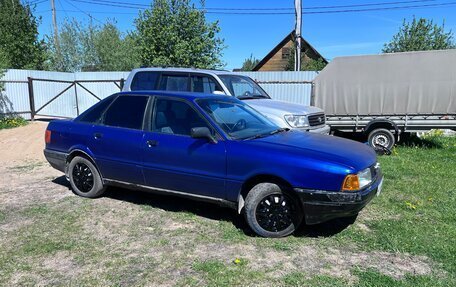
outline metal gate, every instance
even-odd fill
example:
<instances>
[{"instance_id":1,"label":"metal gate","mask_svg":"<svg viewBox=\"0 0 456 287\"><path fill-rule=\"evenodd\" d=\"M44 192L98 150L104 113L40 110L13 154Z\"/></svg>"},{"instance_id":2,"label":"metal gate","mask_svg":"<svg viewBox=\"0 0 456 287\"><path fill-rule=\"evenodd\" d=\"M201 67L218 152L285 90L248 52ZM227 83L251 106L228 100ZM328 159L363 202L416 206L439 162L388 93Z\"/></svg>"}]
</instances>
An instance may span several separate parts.
<instances>
[{"instance_id":1,"label":"metal gate","mask_svg":"<svg viewBox=\"0 0 456 287\"><path fill-rule=\"evenodd\" d=\"M29 110L12 111L6 108L0 113L6 115L29 114L32 121L36 116L69 118L77 116L83 111L94 103L93 100L100 101L103 97L97 94L93 87L89 87L89 85L107 85L112 84L112 86L103 88L107 95L114 93L117 91L121 91L125 82L123 78L116 80L77 80L71 81L28 77L26 81L15 80L15 81L10 80L0 81L5 84L19 84L27 85L28 98L29 106ZM8 96L12 97L25 97L23 92ZM8 100L7 96L2 96L2 100ZM41 94L37 98L37 92ZM56 103L63 98L62 102ZM88 96L91 100L87 100ZM52 105L56 105L51 109ZM61 111L66 110L66 112Z\"/></svg>"}]
</instances>

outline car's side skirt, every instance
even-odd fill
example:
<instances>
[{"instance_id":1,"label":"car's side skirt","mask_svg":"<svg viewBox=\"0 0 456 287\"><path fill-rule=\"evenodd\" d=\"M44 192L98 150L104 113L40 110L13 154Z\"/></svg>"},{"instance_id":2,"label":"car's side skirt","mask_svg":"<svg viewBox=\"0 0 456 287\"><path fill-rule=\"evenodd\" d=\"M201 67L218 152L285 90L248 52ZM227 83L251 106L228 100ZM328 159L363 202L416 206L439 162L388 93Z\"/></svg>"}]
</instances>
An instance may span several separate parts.
<instances>
[{"instance_id":1,"label":"car's side skirt","mask_svg":"<svg viewBox=\"0 0 456 287\"><path fill-rule=\"evenodd\" d=\"M136 184L110 179L104 179L104 184L111 186L116 186L131 189L136 189L151 192L156 194L171 195L182 197L205 202L215 203L221 206L228 207L233 209L237 209L237 203L230 201L224 199L201 195L166 189Z\"/></svg>"}]
</instances>

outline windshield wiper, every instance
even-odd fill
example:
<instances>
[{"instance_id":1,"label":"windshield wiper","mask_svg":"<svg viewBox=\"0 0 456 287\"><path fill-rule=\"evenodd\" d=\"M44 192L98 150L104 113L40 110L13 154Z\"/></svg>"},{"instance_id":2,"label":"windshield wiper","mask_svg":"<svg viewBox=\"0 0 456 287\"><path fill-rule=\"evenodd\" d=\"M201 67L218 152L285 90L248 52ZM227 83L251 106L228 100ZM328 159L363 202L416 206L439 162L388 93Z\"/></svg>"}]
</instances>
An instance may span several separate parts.
<instances>
[{"instance_id":1,"label":"windshield wiper","mask_svg":"<svg viewBox=\"0 0 456 287\"><path fill-rule=\"evenodd\" d=\"M290 130L289 128L280 128L278 129L268 133L262 134L257 134L253 136L242 139L245 140L251 140L260 138L270 136L268 135L272 135L283 132L286 132Z\"/></svg>"},{"instance_id":2,"label":"windshield wiper","mask_svg":"<svg viewBox=\"0 0 456 287\"><path fill-rule=\"evenodd\" d=\"M270 135L268 134L256 134L256 135L249 137L241 139L243 140L252 140L264 137Z\"/></svg>"},{"instance_id":3,"label":"windshield wiper","mask_svg":"<svg viewBox=\"0 0 456 287\"><path fill-rule=\"evenodd\" d=\"M273 135L278 133L290 131L290 129L288 128L280 128L278 129L273 131L268 134Z\"/></svg>"},{"instance_id":4,"label":"windshield wiper","mask_svg":"<svg viewBox=\"0 0 456 287\"><path fill-rule=\"evenodd\" d=\"M256 95L244 96L239 96L238 99L257 99L266 98L265 96L258 94L254 94Z\"/></svg>"}]
</instances>

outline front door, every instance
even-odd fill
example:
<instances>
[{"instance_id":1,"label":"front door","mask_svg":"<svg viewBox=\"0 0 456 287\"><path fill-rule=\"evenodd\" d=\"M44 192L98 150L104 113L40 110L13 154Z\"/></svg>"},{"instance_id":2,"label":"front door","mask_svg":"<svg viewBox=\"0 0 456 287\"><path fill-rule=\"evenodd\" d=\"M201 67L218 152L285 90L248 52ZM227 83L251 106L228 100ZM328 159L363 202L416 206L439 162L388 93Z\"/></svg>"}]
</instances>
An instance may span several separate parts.
<instances>
[{"instance_id":1,"label":"front door","mask_svg":"<svg viewBox=\"0 0 456 287\"><path fill-rule=\"evenodd\" d=\"M151 118L151 130L146 132L142 143L144 152L143 170L146 184L153 187L219 198L225 198L226 157L225 142L219 139L218 143L212 143L205 139L195 139L190 136L190 129L196 127L207 127L213 130L204 118L186 101L157 96Z\"/></svg>"}]
</instances>

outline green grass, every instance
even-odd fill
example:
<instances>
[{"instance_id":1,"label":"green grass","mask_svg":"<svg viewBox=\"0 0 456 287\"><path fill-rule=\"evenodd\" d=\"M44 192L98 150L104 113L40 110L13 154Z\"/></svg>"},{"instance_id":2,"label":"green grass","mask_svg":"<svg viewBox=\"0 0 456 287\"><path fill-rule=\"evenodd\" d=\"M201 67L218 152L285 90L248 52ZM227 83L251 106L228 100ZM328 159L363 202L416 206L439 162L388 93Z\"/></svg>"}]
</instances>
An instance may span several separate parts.
<instances>
[{"instance_id":1,"label":"green grass","mask_svg":"<svg viewBox=\"0 0 456 287\"><path fill-rule=\"evenodd\" d=\"M0 117L0 131L1 129L5 129L23 126L27 124L28 122L23 118L19 116L11 116L9 117Z\"/></svg>"},{"instance_id":2,"label":"green grass","mask_svg":"<svg viewBox=\"0 0 456 287\"><path fill-rule=\"evenodd\" d=\"M341 240L349 240L357 243L360 248L367 250L381 250L395 252L405 252L420 255L425 255L441 263L444 269L449 272L453 280L456 272L456 138L434 138L431 140L441 148L398 147L393 155L380 158L385 177L384 192L369 207L373 218L365 221L370 228L372 232L364 233L351 229L338 235Z\"/></svg>"}]
</instances>

